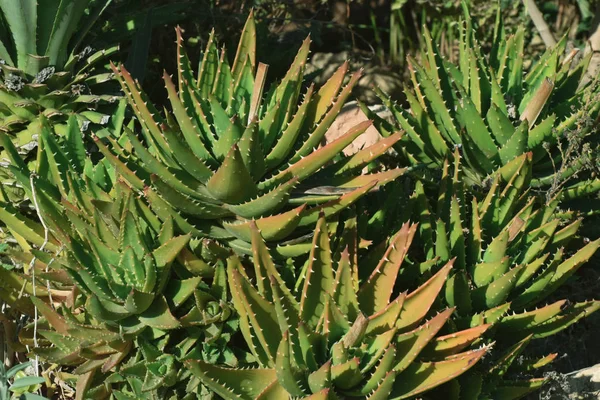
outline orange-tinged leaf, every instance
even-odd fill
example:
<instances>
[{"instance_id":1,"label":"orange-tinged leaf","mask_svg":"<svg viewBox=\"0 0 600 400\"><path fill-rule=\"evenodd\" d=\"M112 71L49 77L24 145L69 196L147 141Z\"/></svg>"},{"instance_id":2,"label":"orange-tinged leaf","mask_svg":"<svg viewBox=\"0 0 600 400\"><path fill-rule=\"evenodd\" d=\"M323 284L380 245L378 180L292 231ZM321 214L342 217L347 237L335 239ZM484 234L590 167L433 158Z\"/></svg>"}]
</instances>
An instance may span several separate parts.
<instances>
[{"instance_id":1,"label":"orange-tinged leaf","mask_svg":"<svg viewBox=\"0 0 600 400\"><path fill-rule=\"evenodd\" d=\"M448 308L437 315L414 330L397 336L394 340L397 353L397 358L398 362L394 367L395 372L403 372L413 362L424 348L435 336L448 320L454 311L454 308Z\"/></svg>"},{"instance_id":2,"label":"orange-tinged leaf","mask_svg":"<svg viewBox=\"0 0 600 400\"><path fill-rule=\"evenodd\" d=\"M464 373L477 363L487 352L488 348L483 348L478 350L467 352L453 357L447 360L436 362L415 362L400 374L395 381L391 397L395 399L401 399L408 398L442 384Z\"/></svg>"},{"instance_id":3,"label":"orange-tinged leaf","mask_svg":"<svg viewBox=\"0 0 600 400\"><path fill-rule=\"evenodd\" d=\"M390 303L382 310L374 314L369 317L369 323L367 329L367 334L377 334L388 330L394 327L402 309L403 309L403 304L406 298L407 293L405 292L399 295L395 300Z\"/></svg>"},{"instance_id":4,"label":"orange-tinged leaf","mask_svg":"<svg viewBox=\"0 0 600 400\"><path fill-rule=\"evenodd\" d=\"M261 235L265 241L273 241L282 240L293 232L300 222L302 213L306 205L302 205L289 211L268 217L257 219L253 221L256 225ZM244 221L223 222L223 227L229 232L239 238L247 242L251 242L251 230L250 225L252 221Z\"/></svg>"},{"instance_id":5,"label":"orange-tinged leaf","mask_svg":"<svg viewBox=\"0 0 600 400\"><path fill-rule=\"evenodd\" d=\"M453 355L469 346L483 335L491 325L489 324L485 324L439 337L434 341L433 341L423 350L422 355L426 356L426 357L438 359Z\"/></svg>"},{"instance_id":6,"label":"orange-tinged leaf","mask_svg":"<svg viewBox=\"0 0 600 400\"><path fill-rule=\"evenodd\" d=\"M259 188L263 189L273 187L294 177L301 181L309 177L330 161L359 136L365 132L372 123L371 121L364 121L352 128L339 138L317 150L307 155L292 161L292 165L285 169L266 181L259 183Z\"/></svg>"},{"instance_id":7,"label":"orange-tinged leaf","mask_svg":"<svg viewBox=\"0 0 600 400\"><path fill-rule=\"evenodd\" d=\"M435 299L440 292L448 276L453 264L453 260L451 260L431 278L417 289L408 295L404 303L402 311L396 325L401 330L411 329L423 319L428 312Z\"/></svg>"},{"instance_id":8,"label":"orange-tinged leaf","mask_svg":"<svg viewBox=\"0 0 600 400\"><path fill-rule=\"evenodd\" d=\"M348 69L348 62L346 61L340 66L323 86L319 90L314 97L313 104L311 104L311 113L309 121L311 125L319 122L328 109L333 103L341 88Z\"/></svg>"},{"instance_id":9,"label":"orange-tinged leaf","mask_svg":"<svg viewBox=\"0 0 600 400\"><path fill-rule=\"evenodd\" d=\"M342 188L352 188L364 186L370 182L376 180L377 184L375 188L379 188L403 175L406 171L406 168L397 168L386 171L377 173L360 175L355 177L341 177L335 178L329 181L332 186L336 186Z\"/></svg>"},{"instance_id":10,"label":"orange-tinged leaf","mask_svg":"<svg viewBox=\"0 0 600 400\"><path fill-rule=\"evenodd\" d=\"M392 240L391 244L375 269L367 280L360 288L358 295L361 308L362 311L369 315L378 312L388 305L402 264L416 232L417 224L410 225L406 222Z\"/></svg>"},{"instance_id":11,"label":"orange-tinged leaf","mask_svg":"<svg viewBox=\"0 0 600 400\"><path fill-rule=\"evenodd\" d=\"M334 286L333 263L329 238L325 217L321 217L317 223L315 230L313 241L313 245L309 257L309 262L305 277L300 306L300 311L302 319L308 323L308 325L314 329L325 310L326 299L331 290Z\"/></svg>"}]
</instances>

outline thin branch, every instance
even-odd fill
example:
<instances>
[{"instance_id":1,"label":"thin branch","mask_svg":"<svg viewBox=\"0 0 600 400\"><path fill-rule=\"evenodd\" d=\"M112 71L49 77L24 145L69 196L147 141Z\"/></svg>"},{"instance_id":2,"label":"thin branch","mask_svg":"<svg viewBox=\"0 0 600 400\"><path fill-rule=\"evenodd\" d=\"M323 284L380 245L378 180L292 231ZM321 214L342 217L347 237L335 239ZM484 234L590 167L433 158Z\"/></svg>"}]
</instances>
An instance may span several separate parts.
<instances>
[{"instance_id":1,"label":"thin branch","mask_svg":"<svg viewBox=\"0 0 600 400\"><path fill-rule=\"evenodd\" d=\"M555 46L557 42L552 33L549 26L544 19L542 14L536 5L534 0L523 0L529 15L546 46L548 48Z\"/></svg>"},{"instance_id":2,"label":"thin branch","mask_svg":"<svg viewBox=\"0 0 600 400\"><path fill-rule=\"evenodd\" d=\"M585 50L585 54L593 53L592 58L589 65L584 78L582 80L580 86L586 84L595 77L596 77L600 69L600 7L597 8L596 13L593 22L593 26L595 26L594 32L588 39Z\"/></svg>"},{"instance_id":3,"label":"thin branch","mask_svg":"<svg viewBox=\"0 0 600 400\"><path fill-rule=\"evenodd\" d=\"M37 199L35 186L34 184L35 174L30 174L30 183L33 203L39 219L44 229L44 241L38 250L43 251L49 240L49 230L42 216ZM32 273L32 292L34 297L36 296L35 267L36 258L34 254L31 260L30 265L30 269ZM38 348L37 332L38 324L38 311L37 306L34 309L34 326L33 339L35 348ZM34 367L36 376L39 376L39 357L36 353Z\"/></svg>"}]
</instances>

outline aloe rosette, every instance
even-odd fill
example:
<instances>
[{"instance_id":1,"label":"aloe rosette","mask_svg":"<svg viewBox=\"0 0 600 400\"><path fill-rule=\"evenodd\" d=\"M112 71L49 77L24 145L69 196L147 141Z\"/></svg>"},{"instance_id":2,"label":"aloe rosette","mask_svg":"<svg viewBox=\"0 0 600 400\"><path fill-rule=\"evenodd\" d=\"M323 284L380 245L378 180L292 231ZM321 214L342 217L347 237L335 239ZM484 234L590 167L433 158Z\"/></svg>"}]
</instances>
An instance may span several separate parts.
<instances>
[{"instance_id":1,"label":"aloe rosette","mask_svg":"<svg viewBox=\"0 0 600 400\"><path fill-rule=\"evenodd\" d=\"M499 169L505 177L510 177L509 165L515 158L532 151L533 170L532 187L556 194L561 187L563 199L572 199L595 193L600 186L594 176L597 142L595 135L600 107L600 92L597 80L585 80L592 53L578 60L577 48L566 54L567 36L563 37L555 47L549 49L528 68L524 53L524 28L520 27L513 35L506 35L499 13L497 17L492 47L488 55L483 53L467 10L465 20L459 29L458 58L454 63L443 57L429 33L424 31L424 46L420 63L409 57L409 65L413 86L405 91L409 109L398 106L383 92L379 95L393 115L391 124L366 110L384 135L399 129L405 130L406 134L397 147L403 160L408 163L422 163L434 168L441 168L446 158L452 156L456 147L460 149L467 183L481 186Z\"/></svg>"},{"instance_id":2,"label":"aloe rosette","mask_svg":"<svg viewBox=\"0 0 600 400\"><path fill-rule=\"evenodd\" d=\"M360 76L358 72L351 76L347 86L342 86L348 68L346 63L318 91L311 85L299 102L303 81L303 71L309 51L309 39L304 41L293 64L281 82L265 88L267 66L256 62L255 24L251 14L242 32L235 60L230 65L223 50L220 56L212 35L201 61L197 78L193 74L182 43L181 31L177 30L178 90L168 74L163 76L172 109L163 115L155 109L124 67L113 67L141 127L141 138L129 131L129 146L98 141L101 150L133 188L144 192L152 208L161 219L171 217L180 230L200 237L217 239L242 252L250 253L250 224L254 220L268 242L280 243L311 232L320 212L332 217L370 191L398 177L405 170L397 169L361 176L361 169L387 150L401 137L397 134L350 157L341 157L341 151L370 126L370 122L358 124L337 140L317 149ZM295 250L288 247L281 250L291 256Z\"/></svg>"},{"instance_id":3,"label":"aloe rosette","mask_svg":"<svg viewBox=\"0 0 600 400\"><path fill-rule=\"evenodd\" d=\"M102 84L112 80L110 72L97 67L108 57L116 53L118 46L94 52L90 47L82 48L82 39L108 4L93 4L88 0L59 1L53 0L42 5L30 0L10 1L0 1L0 52L2 81L0 85L0 129L10 134L16 147L24 156L28 155L37 143L40 127L39 117L43 116L61 124L65 122L70 114L75 114L83 127L92 124L107 125L110 115L98 112L99 105L118 101L119 97L97 89Z\"/></svg>"},{"instance_id":4,"label":"aloe rosette","mask_svg":"<svg viewBox=\"0 0 600 400\"><path fill-rule=\"evenodd\" d=\"M203 383L223 398L260 399L305 398L309 399L350 398L395 399L412 397L454 378L473 366L487 351L486 347L463 351L479 339L488 325L449 336L436 336L455 310L448 308L426 321L431 307L441 290L452 267L452 261L440 269L431 279L409 294L401 293L392 299L397 277L417 227L407 224L395 235L390 246L368 279L358 285L355 256L356 247L348 246L341 253L333 252L325 218L321 217L317 224L308 263L297 285L298 291L290 289L278 271L256 226L252 223L253 270L245 270L236 256L229 259L228 278L234 306L240 316L240 328L246 342L260 367L255 369L234 369L190 359L186 364Z\"/></svg>"},{"instance_id":5,"label":"aloe rosette","mask_svg":"<svg viewBox=\"0 0 600 400\"><path fill-rule=\"evenodd\" d=\"M441 183L431 191L419 181L409 202L415 220L419 222L418 237L423 249L411 256L413 263L404 276L405 281L422 280L433 267L454 260L454 267L445 287L445 304L456 308L453 330L460 330L477 327L484 323L493 325L486 334L496 341L494 362L487 372L479 371L480 392L493 398L499 398L497 393L506 393L507 398L516 398L540 387L545 379L537 378L513 382L500 379L530 340L546 338L566 328L599 309L600 301L594 300L576 303L563 299L546 304L545 301L588 261L600 246L600 239L579 245L577 235L582 220L566 223L557 216L558 197L545 204L528 194L533 155L528 153L516 158L510 165L513 170L506 185L498 172L485 193L471 193L466 190L458 150L454 150L454 162L445 161ZM557 355L552 355L545 363L535 364L539 360L527 361L523 364L543 366ZM515 397L509 397L508 393L515 393ZM385 242L378 247L384 249ZM517 372L515 366L510 372Z\"/></svg>"},{"instance_id":6,"label":"aloe rosette","mask_svg":"<svg viewBox=\"0 0 600 400\"><path fill-rule=\"evenodd\" d=\"M65 141L58 142L49 124L40 133L39 162L47 166L40 175L31 175L8 135L0 135L0 139L11 159L10 171L23 185L36 208L36 219L9 203L0 203L0 218L18 241L22 250L13 249L8 253L16 266L14 270L0 269L0 298L12 308L33 317L38 313L41 318L27 325L19 334L20 346L27 345L44 361L75 367L74 371L85 384L82 393L88 390L101 398L120 382L131 381L147 394L155 391L159 393L178 382L177 367L189 352L196 352L204 359L239 364L228 343L237 328L236 316L228 302L224 264L210 266L196 256L189 243L190 235L177 235L172 220L161 221L153 214L143 198L120 179L109 163L100 162L94 166L86 156L77 120L73 115L69 121ZM171 340L179 344L158 358L151 348L162 347ZM105 382L114 373L118 374Z\"/></svg>"}]
</instances>

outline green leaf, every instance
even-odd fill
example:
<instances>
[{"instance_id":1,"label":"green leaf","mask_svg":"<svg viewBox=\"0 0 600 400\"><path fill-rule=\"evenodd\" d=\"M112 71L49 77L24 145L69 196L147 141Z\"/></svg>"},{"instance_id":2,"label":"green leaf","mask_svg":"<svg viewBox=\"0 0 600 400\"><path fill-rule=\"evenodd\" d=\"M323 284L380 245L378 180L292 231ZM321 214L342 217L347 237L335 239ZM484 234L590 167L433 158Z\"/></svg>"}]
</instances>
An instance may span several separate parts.
<instances>
[{"instance_id":1,"label":"green leaf","mask_svg":"<svg viewBox=\"0 0 600 400\"><path fill-rule=\"evenodd\" d=\"M24 362L16 365L11 368L5 373L5 377L9 379L11 378L18 372L26 369L32 365L33 364L29 361L30 362Z\"/></svg>"},{"instance_id":2,"label":"green leaf","mask_svg":"<svg viewBox=\"0 0 600 400\"><path fill-rule=\"evenodd\" d=\"M523 397L540 389L547 379L545 378L532 378L534 379L519 381L503 380L501 385L497 386L492 394L494 399L503 400L511 400L523 398Z\"/></svg>"},{"instance_id":3,"label":"green leaf","mask_svg":"<svg viewBox=\"0 0 600 400\"><path fill-rule=\"evenodd\" d=\"M18 390L19 389L21 389L40 384L45 383L45 379L42 377L41 377L30 376L26 377L15 379L15 380L11 386L8 389L14 392Z\"/></svg>"},{"instance_id":4,"label":"green leaf","mask_svg":"<svg viewBox=\"0 0 600 400\"><path fill-rule=\"evenodd\" d=\"M336 156L359 136L365 132L367 128L371 125L371 121L364 121L352 128L338 139L313 152L309 155L292 164L286 169L266 181L260 183L258 188L263 189L271 188L283 182L296 177L299 182L309 177L317 171Z\"/></svg>"},{"instance_id":5,"label":"green leaf","mask_svg":"<svg viewBox=\"0 0 600 400\"><path fill-rule=\"evenodd\" d=\"M17 67L31 75L35 75L38 71L29 66L30 55L38 55L36 46L37 40L37 17L38 5L36 0L26 0L22 2L16 2L9 0L2 0L0 3L1 8L12 35L17 55Z\"/></svg>"},{"instance_id":6,"label":"green leaf","mask_svg":"<svg viewBox=\"0 0 600 400\"><path fill-rule=\"evenodd\" d=\"M140 314L139 319L146 325L157 329L166 330L175 329L181 326L179 322L172 314L164 296L156 297L156 299L152 304L144 313Z\"/></svg>"},{"instance_id":7,"label":"green leaf","mask_svg":"<svg viewBox=\"0 0 600 400\"><path fill-rule=\"evenodd\" d=\"M238 269L230 269L230 286L232 294L235 290L234 303L237 310L244 310L250 323L251 335L255 336L266 354L271 365L275 363L277 348L282 338L282 334L279 330L279 326L274 305L269 302L256 291ZM252 342L252 339L246 337L247 342Z\"/></svg>"},{"instance_id":8,"label":"green leaf","mask_svg":"<svg viewBox=\"0 0 600 400\"><path fill-rule=\"evenodd\" d=\"M341 110L347 99L350 95L353 88L355 86L362 75L362 72L356 72L351 77L348 83L339 94L334 102L330 107L329 110L310 134L310 135L299 149L290 160L291 163L296 163L301 164L300 160L306 160L309 153L312 157L315 148L320 144L327 131ZM320 90L314 98L313 96L313 101L318 101ZM305 121L305 125L312 129L312 124L307 125L309 121ZM357 128L362 125L360 123ZM341 138L336 141L339 142Z\"/></svg>"},{"instance_id":9,"label":"green leaf","mask_svg":"<svg viewBox=\"0 0 600 400\"><path fill-rule=\"evenodd\" d=\"M510 138L499 150L500 159L501 159L504 166L514 159L521 155L525 153L528 143L528 122L522 122L514 131L513 135Z\"/></svg>"},{"instance_id":10,"label":"green leaf","mask_svg":"<svg viewBox=\"0 0 600 400\"><path fill-rule=\"evenodd\" d=\"M306 322L310 327L314 328L325 311L326 298L334 284L333 269L333 263L327 225L324 217L321 217L316 226L313 240L313 244L309 258L309 262L305 277L300 304L300 311L302 320Z\"/></svg>"},{"instance_id":11,"label":"green leaf","mask_svg":"<svg viewBox=\"0 0 600 400\"><path fill-rule=\"evenodd\" d=\"M274 399L288 396L287 392L277 383L277 375L275 369L232 369L219 367L203 361L187 360L184 364L193 374L199 378L202 383L219 395L229 399L234 399L253 400L259 398L260 394L268 390L273 397L268 397ZM279 388L276 390L272 387Z\"/></svg>"},{"instance_id":12,"label":"green leaf","mask_svg":"<svg viewBox=\"0 0 600 400\"><path fill-rule=\"evenodd\" d=\"M431 278L417 289L407 296L404 302L402 311L396 324L399 329L404 330L410 329L417 325L425 316L442 288L452 267L453 261L450 261Z\"/></svg>"},{"instance_id":13,"label":"green leaf","mask_svg":"<svg viewBox=\"0 0 600 400\"><path fill-rule=\"evenodd\" d=\"M478 362L487 352L487 348L460 354L443 361L435 362L417 362L413 363L405 370L401 373L395 381L392 393L392 398L399 399L408 398L442 384L460 375L465 372Z\"/></svg>"},{"instance_id":14,"label":"green leaf","mask_svg":"<svg viewBox=\"0 0 600 400\"><path fill-rule=\"evenodd\" d=\"M290 350L291 343L289 337L289 332L284 332L277 351L275 367L277 374L277 380L279 384L285 388L289 395L296 396L302 396L306 394L299 384L299 374L293 369L292 364Z\"/></svg>"},{"instance_id":15,"label":"green leaf","mask_svg":"<svg viewBox=\"0 0 600 400\"><path fill-rule=\"evenodd\" d=\"M480 310L492 308L500 305L506 300L515 286L518 279L525 266L521 265L511 269L502 276L488 285L475 289L472 293L473 304L475 308Z\"/></svg>"},{"instance_id":16,"label":"green leaf","mask_svg":"<svg viewBox=\"0 0 600 400\"><path fill-rule=\"evenodd\" d=\"M361 310L369 315L380 311L389 304L389 301L395 286L400 267L407 253L413 238L416 232L417 226L406 223L394 237L389 247L379 263L368 279L361 286L358 294Z\"/></svg>"},{"instance_id":17,"label":"green leaf","mask_svg":"<svg viewBox=\"0 0 600 400\"><path fill-rule=\"evenodd\" d=\"M243 28L235 58L232 68L232 74L235 80L239 79L242 72L243 65L244 65L248 59L253 72L256 64L256 28L253 14L253 10L251 10L249 15Z\"/></svg>"},{"instance_id":18,"label":"green leaf","mask_svg":"<svg viewBox=\"0 0 600 400\"><path fill-rule=\"evenodd\" d=\"M174 85L169 75L164 73L163 77L167 90L168 96L180 129L184 137L189 148L197 158L199 160L209 160L212 158L201 139L200 130L193 120L188 114L176 93ZM172 150L175 152L176 148L185 148L176 139L175 133L171 133L171 139L169 142L169 136L165 131L165 136L168 143L172 146ZM163 130L168 131L169 127Z\"/></svg>"},{"instance_id":19,"label":"green leaf","mask_svg":"<svg viewBox=\"0 0 600 400\"><path fill-rule=\"evenodd\" d=\"M454 311L452 307L438 314L425 324L420 326L414 330L397 336L394 340L397 352L399 356L397 364L394 367L394 371L401 373L417 358L421 350L429 343L448 320Z\"/></svg>"},{"instance_id":20,"label":"green leaf","mask_svg":"<svg viewBox=\"0 0 600 400\"><path fill-rule=\"evenodd\" d=\"M253 198L257 193L257 188L250 173L245 166L237 145L234 145L228 152L223 163L207 183L207 187L210 193L216 198L224 202L232 204L239 204L247 201Z\"/></svg>"},{"instance_id":21,"label":"green leaf","mask_svg":"<svg viewBox=\"0 0 600 400\"><path fill-rule=\"evenodd\" d=\"M267 241L276 241L284 239L294 231L300 222L305 205L301 206L286 212L268 217L261 218L254 221L256 224L263 238ZM225 221L222 226L229 232L239 238L247 242L251 242L251 231L250 227L251 221Z\"/></svg>"},{"instance_id":22,"label":"green leaf","mask_svg":"<svg viewBox=\"0 0 600 400\"><path fill-rule=\"evenodd\" d=\"M287 202L290 197L290 193L296 186L298 181L297 178L292 178L291 180L256 198L240 204L234 205L227 204L225 207L235 214L247 219L260 217L278 212Z\"/></svg>"},{"instance_id":23,"label":"green leaf","mask_svg":"<svg viewBox=\"0 0 600 400\"><path fill-rule=\"evenodd\" d=\"M266 169L271 170L279 166L289 155L292 151L301 131L302 126L306 118L307 110L313 95L314 86L310 86L301 105L298 108L290 123L284 129L274 146L270 151L265 158Z\"/></svg>"}]
</instances>

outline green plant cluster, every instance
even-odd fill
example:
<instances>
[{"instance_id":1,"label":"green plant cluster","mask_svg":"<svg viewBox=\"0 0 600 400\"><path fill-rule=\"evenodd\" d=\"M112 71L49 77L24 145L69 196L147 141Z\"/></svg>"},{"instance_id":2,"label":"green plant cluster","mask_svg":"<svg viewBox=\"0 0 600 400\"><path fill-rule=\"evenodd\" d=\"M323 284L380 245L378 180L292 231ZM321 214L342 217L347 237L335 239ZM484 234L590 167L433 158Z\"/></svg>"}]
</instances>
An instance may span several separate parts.
<instances>
[{"instance_id":1,"label":"green plant cluster","mask_svg":"<svg viewBox=\"0 0 600 400\"><path fill-rule=\"evenodd\" d=\"M409 65L413 87L405 92L410 107L408 111L394 104L390 98L380 92L382 100L394 114L393 124L378 118L378 126L385 136L400 128L408 133L398 146L405 163L421 163L439 168L457 146L464 158L465 176L470 184L481 185L499 170L506 182L516 168L516 157L530 150L533 156L533 174L532 187L544 191L549 199L559 192L563 199L573 199L598 191L598 182L595 178L598 146L594 133L600 107L598 81L584 79L593 53L577 58L577 50L566 53L566 35L555 47L548 49L525 73L524 64L524 30L520 29L513 35L506 34L499 12L497 17L492 48L485 56L475 35L468 12L461 31L458 62L452 63L444 59L429 33L425 31L425 48L422 54L423 66L409 58Z\"/></svg>"},{"instance_id":2,"label":"green plant cluster","mask_svg":"<svg viewBox=\"0 0 600 400\"><path fill-rule=\"evenodd\" d=\"M600 308L600 300L574 302L554 295L600 248L600 239L586 240L577 232L586 221L577 211L559 212L572 197L595 194L599 185L594 174L566 155L561 143L573 136L573 152L595 158L599 87L596 81L582 81L591 56L577 62L563 40L526 69L523 29L509 37L498 14L492 50L487 55L479 48L468 11L461 29L458 63L448 62L426 31L420 60L410 59L413 86L405 92L411 109L402 109L382 92L380 96L394 118L386 121L368 111L384 138L348 156L342 152L374 123L358 123L334 141L325 142L326 134L349 99L362 72L350 73L344 63L323 86L312 85L304 75L311 39L305 39L287 73L278 80L268 78L268 66L259 61L255 15L249 14L234 55L220 48L211 33L197 69L192 67L181 28L176 28L176 71L164 72L165 103L156 105L123 63L99 64L84 74L75 68L81 60L70 45L83 17L97 19L110 2L67 0L48 2L0 1L0 55L5 58L0 121L1 174L0 213L3 234L0 291L2 337L15 356L10 361L33 360L0 372L0 398L40 399L70 388L76 399L431 399L519 399L540 388L546 382L540 371L558 355L527 356L523 349L531 342L558 333ZM80 95L66 94L80 79L119 84L123 93L109 95L100 86L89 89L96 100L121 97L99 129L86 129L89 112ZM66 71L41 82L34 82L47 67ZM62 92L51 86L61 77ZM535 187L553 191L541 196Z\"/></svg>"}]
</instances>

